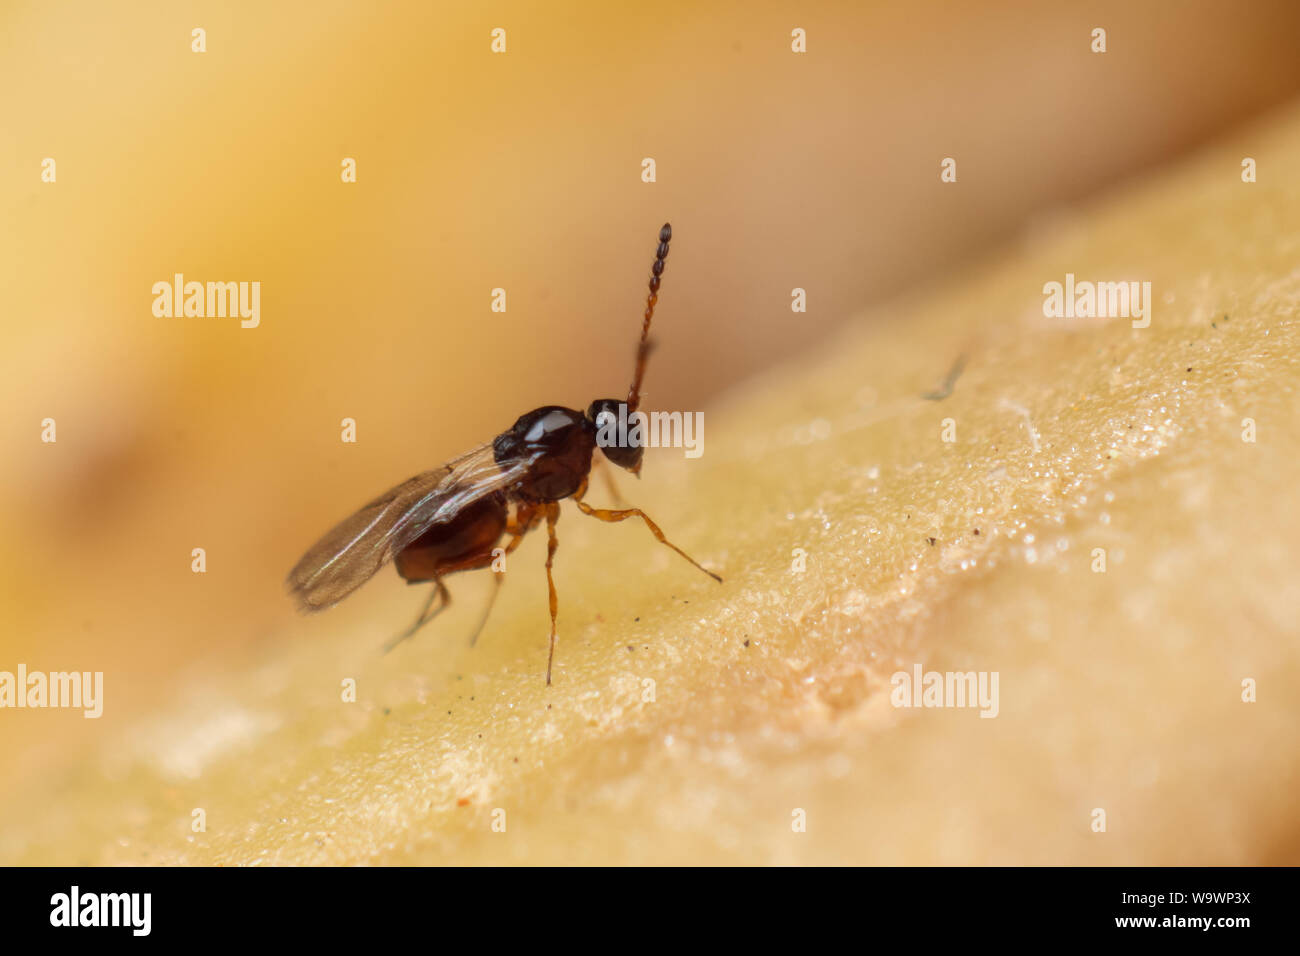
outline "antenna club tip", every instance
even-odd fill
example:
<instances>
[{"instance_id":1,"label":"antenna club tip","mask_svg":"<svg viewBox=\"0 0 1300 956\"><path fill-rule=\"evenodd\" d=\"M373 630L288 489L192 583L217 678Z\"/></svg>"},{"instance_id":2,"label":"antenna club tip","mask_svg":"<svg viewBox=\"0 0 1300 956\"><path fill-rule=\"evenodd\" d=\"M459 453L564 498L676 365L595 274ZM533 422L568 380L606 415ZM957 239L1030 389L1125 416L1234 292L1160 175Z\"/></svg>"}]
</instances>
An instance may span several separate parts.
<instances>
[{"instance_id":1,"label":"antenna club tip","mask_svg":"<svg viewBox=\"0 0 1300 956\"><path fill-rule=\"evenodd\" d=\"M660 230L659 237L660 241L665 243L670 241L672 237L672 228L669 223L665 223Z\"/></svg>"}]
</instances>

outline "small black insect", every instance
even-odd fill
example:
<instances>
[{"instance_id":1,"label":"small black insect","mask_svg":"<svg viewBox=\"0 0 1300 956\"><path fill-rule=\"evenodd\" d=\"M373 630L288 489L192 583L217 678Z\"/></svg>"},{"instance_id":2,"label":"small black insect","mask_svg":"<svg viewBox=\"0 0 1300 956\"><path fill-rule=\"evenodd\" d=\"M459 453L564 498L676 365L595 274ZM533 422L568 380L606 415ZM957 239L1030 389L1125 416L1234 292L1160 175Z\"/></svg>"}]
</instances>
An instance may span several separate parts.
<instances>
[{"instance_id":1,"label":"small black insect","mask_svg":"<svg viewBox=\"0 0 1300 956\"><path fill-rule=\"evenodd\" d=\"M529 411L499 436L434 470L416 476L385 493L336 526L307 551L288 575L287 586L303 611L325 610L350 595L390 561L409 583L432 582L433 588L414 624L387 644L387 650L410 637L450 604L451 597L442 579L453 573L490 567L500 542L507 539L503 553L513 552L525 535L546 520L548 534L547 573L551 624L546 683L550 684L556 637L557 596L552 574L560 500L572 497L581 512L609 523L640 517L655 537L716 581L723 580L667 540L660 528L641 509L598 509L583 501L596 448L598 424L604 415L620 413L617 399L597 399L583 412L559 406L546 406ZM626 403L628 417L637 410L650 344L648 336L672 234L669 223L660 230L633 378ZM599 447L612 463L639 475L644 447L632 444ZM495 573L494 600L504 575ZM476 638L487 617L486 612L470 643Z\"/></svg>"}]
</instances>

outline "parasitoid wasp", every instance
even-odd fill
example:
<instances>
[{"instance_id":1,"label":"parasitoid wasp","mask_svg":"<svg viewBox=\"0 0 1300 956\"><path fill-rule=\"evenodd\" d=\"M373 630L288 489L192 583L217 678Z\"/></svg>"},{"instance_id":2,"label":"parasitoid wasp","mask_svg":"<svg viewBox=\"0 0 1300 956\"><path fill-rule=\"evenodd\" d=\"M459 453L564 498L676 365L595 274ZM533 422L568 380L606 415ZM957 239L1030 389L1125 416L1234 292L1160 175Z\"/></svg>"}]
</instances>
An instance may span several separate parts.
<instances>
[{"instance_id":1,"label":"parasitoid wasp","mask_svg":"<svg viewBox=\"0 0 1300 956\"><path fill-rule=\"evenodd\" d=\"M608 523L640 517L655 538L717 581L723 580L666 539L658 525L639 509L597 509L583 501L597 446L608 461L639 476L645 447L635 444L599 446L596 433L608 415L618 416L620 402L615 399L597 399L584 412L560 406L544 406L528 412L497 437L434 470L421 473L381 495L338 524L307 551L290 572L285 584L304 612L329 609L357 589L391 561L407 583L432 583L432 591L413 624L386 644L386 651L409 638L450 604L451 598L443 579L452 573L491 567L497 553L511 554L527 533L546 521L548 536L546 567L551 625L546 680L550 686L556 639L557 594L552 573L560 499L572 498L581 512ZM628 417L638 409L650 345L649 332L673 231L667 222L660 231L626 411ZM505 573L495 572L489 612ZM471 640L473 644L487 619L486 611Z\"/></svg>"}]
</instances>

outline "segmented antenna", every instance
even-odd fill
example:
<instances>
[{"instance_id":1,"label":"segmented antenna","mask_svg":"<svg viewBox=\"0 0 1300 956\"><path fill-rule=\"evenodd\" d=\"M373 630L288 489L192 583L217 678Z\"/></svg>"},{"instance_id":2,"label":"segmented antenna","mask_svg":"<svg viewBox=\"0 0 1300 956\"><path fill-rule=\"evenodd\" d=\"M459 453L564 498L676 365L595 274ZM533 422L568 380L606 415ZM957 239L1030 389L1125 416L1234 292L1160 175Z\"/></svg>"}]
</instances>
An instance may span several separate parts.
<instances>
[{"instance_id":1,"label":"segmented antenna","mask_svg":"<svg viewBox=\"0 0 1300 956\"><path fill-rule=\"evenodd\" d=\"M671 224L665 223L659 232L659 241L649 283L649 292L637 354L634 379L629 391L627 403L629 415L637 410L640 399L640 392L648 356L651 350L651 346L648 335L656 303L672 233Z\"/></svg>"}]
</instances>

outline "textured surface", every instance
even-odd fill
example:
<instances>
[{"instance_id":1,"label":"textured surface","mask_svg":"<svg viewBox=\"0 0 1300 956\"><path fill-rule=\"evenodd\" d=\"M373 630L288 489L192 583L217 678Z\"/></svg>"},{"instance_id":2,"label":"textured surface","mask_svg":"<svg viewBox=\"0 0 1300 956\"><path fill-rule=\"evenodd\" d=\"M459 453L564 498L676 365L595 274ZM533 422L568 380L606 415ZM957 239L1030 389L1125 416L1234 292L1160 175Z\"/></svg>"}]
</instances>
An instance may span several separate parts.
<instances>
[{"instance_id":1,"label":"textured surface","mask_svg":"<svg viewBox=\"0 0 1300 956\"><path fill-rule=\"evenodd\" d=\"M1300 118L1293 114L1070 216L1046 223L973 273L885 308L888 318L734 392L706 412L705 455L692 463L667 450L650 453L643 481L620 484L683 547L727 578L716 586L632 525L602 526L565 506L557 565L562 634L553 688L543 687L546 630L542 539L517 551L496 614L475 650L464 647L488 581L454 579L457 604L429 633L385 658L376 649L419 601L386 577L327 615L298 622L255 663L214 671L178 689L175 702L9 802L0 850L5 862L310 863L494 862L1299 863L1300 834L1291 797L1300 778L1297 546L1300 425L1297 421L1300 187L1282 171L1300 168ZM1000 715L985 721L970 710L895 710L889 703L889 674L912 667L1000 672ZM1153 322L1044 319L1041 286L1070 272L1082 278L1151 280ZM967 364L944 401L925 400L961 353ZM1241 184L1238 164L1247 151L1260 162L1261 183ZM1242 679L1258 681L1259 703L1240 702ZM1109 832L1092 833L1090 811L1105 808ZM354 677L359 700L340 702L340 683ZM1107 549L1107 573L1092 572L1093 548ZM192 809L206 810L207 832L191 833ZM807 811L807 833L791 832L794 809ZM1242 442L1244 418L1257 423L1257 442ZM806 572L792 572L794 548L806 551ZM492 832L495 809L505 810L506 832ZM949 417L957 440L940 440Z\"/></svg>"}]
</instances>

